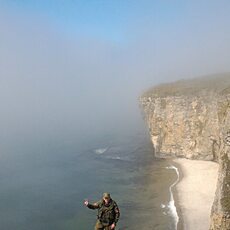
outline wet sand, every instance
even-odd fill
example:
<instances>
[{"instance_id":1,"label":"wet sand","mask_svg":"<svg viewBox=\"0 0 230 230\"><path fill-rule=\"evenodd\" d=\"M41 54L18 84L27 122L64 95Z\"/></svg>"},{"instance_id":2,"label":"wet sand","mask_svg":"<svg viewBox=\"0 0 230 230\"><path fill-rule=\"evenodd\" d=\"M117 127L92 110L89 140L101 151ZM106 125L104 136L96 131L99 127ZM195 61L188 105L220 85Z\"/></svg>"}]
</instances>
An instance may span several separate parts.
<instances>
[{"instance_id":1,"label":"wet sand","mask_svg":"<svg viewBox=\"0 0 230 230\"><path fill-rule=\"evenodd\" d=\"M213 162L207 161L203 161L183 159L174 159L173 161L179 166L180 176L180 180L176 187L176 202L179 206L178 209L180 218L179 222L181 226L177 229L192 230L205 230L209 229L210 217L211 209L214 198L216 187L218 172L218 164Z\"/></svg>"}]
</instances>

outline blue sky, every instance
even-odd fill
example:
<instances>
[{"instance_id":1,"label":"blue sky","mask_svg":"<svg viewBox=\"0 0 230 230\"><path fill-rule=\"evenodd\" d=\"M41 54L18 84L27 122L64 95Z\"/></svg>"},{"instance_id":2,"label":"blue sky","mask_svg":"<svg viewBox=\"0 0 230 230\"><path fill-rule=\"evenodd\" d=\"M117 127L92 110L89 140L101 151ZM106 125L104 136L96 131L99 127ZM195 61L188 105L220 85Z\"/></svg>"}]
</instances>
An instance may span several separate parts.
<instances>
[{"instance_id":1,"label":"blue sky","mask_svg":"<svg viewBox=\"0 0 230 230\"><path fill-rule=\"evenodd\" d=\"M140 27L144 24L151 27L152 30L156 30L158 27L167 26L172 23L182 19L186 14L188 4L184 1L174 1L173 3L170 1L144 1L118 0L114 1L110 0L97 0L79 1L50 0L46 1L42 0L38 1L25 0L8 0L6 1L1 1L3 6L14 11L23 14L34 15L38 17L45 17L52 24L57 26L62 31L73 34L85 36L89 36L101 39L107 39L113 41L120 41L125 40L128 36L127 31L135 30L135 26Z\"/></svg>"},{"instance_id":2,"label":"blue sky","mask_svg":"<svg viewBox=\"0 0 230 230\"><path fill-rule=\"evenodd\" d=\"M45 129L47 133L57 130L72 130L83 126L85 130L110 127L112 118L116 127L137 121L133 118L138 112L138 97L145 90L153 85L203 75L225 72L230 72L230 13L230 2L225 0L176 1L94 0L89 1L39 0L0 0L0 64L0 90L1 114L0 125L8 130L19 130L19 122L23 128L27 127L31 132L35 129L41 130Z\"/></svg>"},{"instance_id":3,"label":"blue sky","mask_svg":"<svg viewBox=\"0 0 230 230\"><path fill-rule=\"evenodd\" d=\"M33 12L38 15L46 17L50 22L55 24L61 30L66 32L79 34L87 36L90 36L114 40L118 40L122 39L125 25L128 14L127 8L130 8L130 3L121 5L115 1L7 1L5 5L14 9L14 10L29 13Z\"/></svg>"}]
</instances>

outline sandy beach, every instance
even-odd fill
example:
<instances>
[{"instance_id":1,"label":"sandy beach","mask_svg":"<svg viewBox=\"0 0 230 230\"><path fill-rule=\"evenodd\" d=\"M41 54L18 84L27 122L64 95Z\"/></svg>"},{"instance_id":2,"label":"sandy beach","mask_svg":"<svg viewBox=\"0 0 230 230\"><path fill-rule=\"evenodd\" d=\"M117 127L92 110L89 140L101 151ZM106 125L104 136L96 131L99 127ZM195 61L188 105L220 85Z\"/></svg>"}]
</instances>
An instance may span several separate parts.
<instances>
[{"instance_id":1,"label":"sandy beach","mask_svg":"<svg viewBox=\"0 0 230 230\"><path fill-rule=\"evenodd\" d=\"M216 187L218 172L218 164L214 162L203 161L183 159L175 159L174 162L179 165L180 169L181 180L179 182L176 186L177 195L179 206L179 213L182 218L183 230L205 230L209 229L210 217L211 209L214 198Z\"/></svg>"}]
</instances>

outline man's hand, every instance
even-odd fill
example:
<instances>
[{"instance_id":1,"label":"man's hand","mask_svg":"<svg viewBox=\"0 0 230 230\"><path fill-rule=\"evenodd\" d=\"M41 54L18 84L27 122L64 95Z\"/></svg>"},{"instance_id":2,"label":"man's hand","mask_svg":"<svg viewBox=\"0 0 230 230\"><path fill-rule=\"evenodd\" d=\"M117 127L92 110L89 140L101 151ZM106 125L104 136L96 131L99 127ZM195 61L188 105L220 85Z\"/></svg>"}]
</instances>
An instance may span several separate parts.
<instances>
[{"instance_id":1,"label":"man's hand","mask_svg":"<svg viewBox=\"0 0 230 230\"><path fill-rule=\"evenodd\" d=\"M110 227L111 229L115 229L115 223L113 223Z\"/></svg>"},{"instance_id":2,"label":"man's hand","mask_svg":"<svg viewBox=\"0 0 230 230\"><path fill-rule=\"evenodd\" d=\"M88 206L89 202L86 198L84 201L84 205L87 206Z\"/></svg>"}]
</instances>

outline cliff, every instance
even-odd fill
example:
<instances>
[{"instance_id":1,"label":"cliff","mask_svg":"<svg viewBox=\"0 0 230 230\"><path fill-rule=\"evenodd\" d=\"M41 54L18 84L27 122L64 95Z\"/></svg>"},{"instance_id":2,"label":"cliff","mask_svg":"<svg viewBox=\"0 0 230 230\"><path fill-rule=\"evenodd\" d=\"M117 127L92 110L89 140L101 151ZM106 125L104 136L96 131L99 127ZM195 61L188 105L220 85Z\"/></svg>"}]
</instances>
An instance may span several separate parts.
<instances>
[{"instance_id":1,"label":"cliff","mask_svg":"<svg viewBox=\"0 0 230 230\"><path fill-rule=\"evenodd\" d=\"M145 119L148 126L151 138L155 151L156 156L171 157L182 157L190 159L209 160L219 162L219 172L216 193L211 215L211 223L210 230L219 229L224 230L230 229L230 135L230 73L217 76L210 76L206 77L180 81L168 84L164 84L151 88L141 96L140 101L144 114Z\"/></svg>"}]
</instances>

